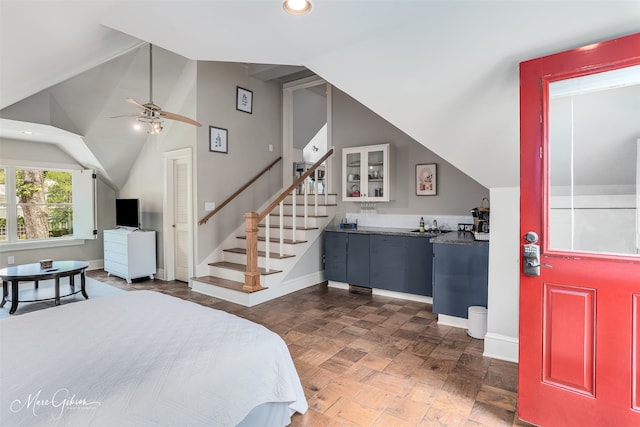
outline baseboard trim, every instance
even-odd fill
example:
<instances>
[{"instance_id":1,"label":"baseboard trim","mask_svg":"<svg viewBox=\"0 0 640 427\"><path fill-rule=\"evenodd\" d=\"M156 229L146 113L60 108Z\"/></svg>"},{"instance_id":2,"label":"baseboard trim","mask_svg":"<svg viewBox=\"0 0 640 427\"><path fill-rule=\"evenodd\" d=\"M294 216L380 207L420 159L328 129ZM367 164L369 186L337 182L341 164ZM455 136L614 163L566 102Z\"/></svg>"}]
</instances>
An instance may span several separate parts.
<instances>
[{"instance_id":1,"label":"baseboard trim","mask_svg":"<svg viewBox=\"0 0 640 427\"><path fill-rule=\"evenodd\" d=\"M378 295L387 297L400 299L430 304L434 303L432 297L418 295L386 290L379 289L375 288L371 288L373 295ZM328 286L339 289L349 290L349 284L341 282L333 281L328 281Z\"/></svg>"},{"instance_id":2,"label":"baseboard trim","mask_svg":"<svg viewBox=\"0 0 640 427\"><path fill-rule=\"evenodd\" d=\"M494 358L511 362L518 363L519 339L494 333L488 333L485 335L484 346L484 351L483 356Z\"/></svg>"},{"instance_id":3,"label":"baseboard trim","mask_svg":"<svg viewBox=\"0 0 640 427\"><path fill-rule=\"evenodd\" d=\"M460 328L464 329L468 329L468 319L459 317L441 314L438 314L438 325L442 325Z\"/></svg>"}]
</instances>

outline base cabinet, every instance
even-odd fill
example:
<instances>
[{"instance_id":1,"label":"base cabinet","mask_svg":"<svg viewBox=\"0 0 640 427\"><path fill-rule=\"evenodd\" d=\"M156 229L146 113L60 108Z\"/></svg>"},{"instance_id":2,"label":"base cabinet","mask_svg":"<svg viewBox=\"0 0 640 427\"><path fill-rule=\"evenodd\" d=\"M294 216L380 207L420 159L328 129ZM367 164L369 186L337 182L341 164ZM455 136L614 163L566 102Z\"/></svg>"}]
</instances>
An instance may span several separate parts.
<instances>
[{"instance_id":1,"label":"base cabinet","mask_svg":"<svg viewBox=\"0 0 640 427\"><path fill-rule=\"evenodd\" d=\"M121 229L114 229L112 230L104 230L104 270L110 275L114 275L123 278L130 284L133 278L146 277L153 279L156 272L156 240L155 231L148 231Z\"/></svg>"},{"instance_id":2,"label":"base cabinet","mask_svg":"<svg viewBox=\"0 0 640 427\"><path fill-rule=\"evenodd\" d=\"M337 232L326 230L325 235L325 279L361 286L426 296L432 296L432 267L433 245L428 238L343 232Z\"/></svg>"},{"instance_id":3,"label":"base cabinet","mask_svg":"<svg viewBox=\"0 0 640 427\"><path fill-rule=\"evenodd\" d=\"M468 306L482 306L487 307L488 293L488 245L475 245L441 244L436 243L434 247L433 268L433 283L434 287L433 302L433 312L463 318L468 318Z\"/></svg>"}]
</instances>

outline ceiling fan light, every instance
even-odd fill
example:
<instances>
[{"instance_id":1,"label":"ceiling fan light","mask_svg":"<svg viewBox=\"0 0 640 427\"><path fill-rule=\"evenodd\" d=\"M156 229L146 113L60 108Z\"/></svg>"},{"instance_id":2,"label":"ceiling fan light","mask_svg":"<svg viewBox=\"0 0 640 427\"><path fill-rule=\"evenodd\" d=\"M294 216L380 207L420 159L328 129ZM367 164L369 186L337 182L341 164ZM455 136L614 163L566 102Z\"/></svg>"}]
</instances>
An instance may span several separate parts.
<instances>
[{"instance_id":1,"label":"ceiling fan light","mask_svg":"<svg viewBox=\"0 0 640 427\"><path fill-rule=\"evenodd\" d=\"M310 0L284 0L283 5L283 9L288 13L292 15L302 15L306 14L310 12L312 8L312 4Z\"/></svg>"}]
</instances>

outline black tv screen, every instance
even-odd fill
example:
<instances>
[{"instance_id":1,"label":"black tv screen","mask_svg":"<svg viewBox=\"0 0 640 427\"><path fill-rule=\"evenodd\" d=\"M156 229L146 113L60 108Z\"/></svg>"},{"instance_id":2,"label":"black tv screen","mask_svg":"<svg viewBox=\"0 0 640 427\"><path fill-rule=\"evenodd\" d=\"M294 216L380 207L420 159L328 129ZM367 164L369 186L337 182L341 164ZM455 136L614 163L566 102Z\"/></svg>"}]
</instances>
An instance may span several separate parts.
<instances>
[{"instance_id":1,"label":"black tv screen","mask_svg":"<svg viewBox=\"0 0 640 427\"><path fill-rule=\"evenodd\" d=\"M139 199L116 199L116 226L139 228L139 221Z\"/></svg>"}]
</instances>

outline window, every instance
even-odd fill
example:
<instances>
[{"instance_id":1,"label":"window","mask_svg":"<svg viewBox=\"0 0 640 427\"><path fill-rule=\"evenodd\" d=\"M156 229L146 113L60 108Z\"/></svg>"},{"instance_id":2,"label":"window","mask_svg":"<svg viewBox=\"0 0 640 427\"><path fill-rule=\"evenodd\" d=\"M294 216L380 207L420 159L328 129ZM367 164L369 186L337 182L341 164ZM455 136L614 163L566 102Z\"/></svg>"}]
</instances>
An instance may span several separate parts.
<instances>
[{"instance_id":1,"label":"window","mask_svg":"<svg viewBox=\"0 0 640 427\"><path fill-rule=\"evenodd\" d=\"M60 240L74 238L94 238L95 220L94 214L95 198L95 174L91 171L76 171L13 167L0 167L0 243L12 243Z\"/></svg>"}]
</instances>

